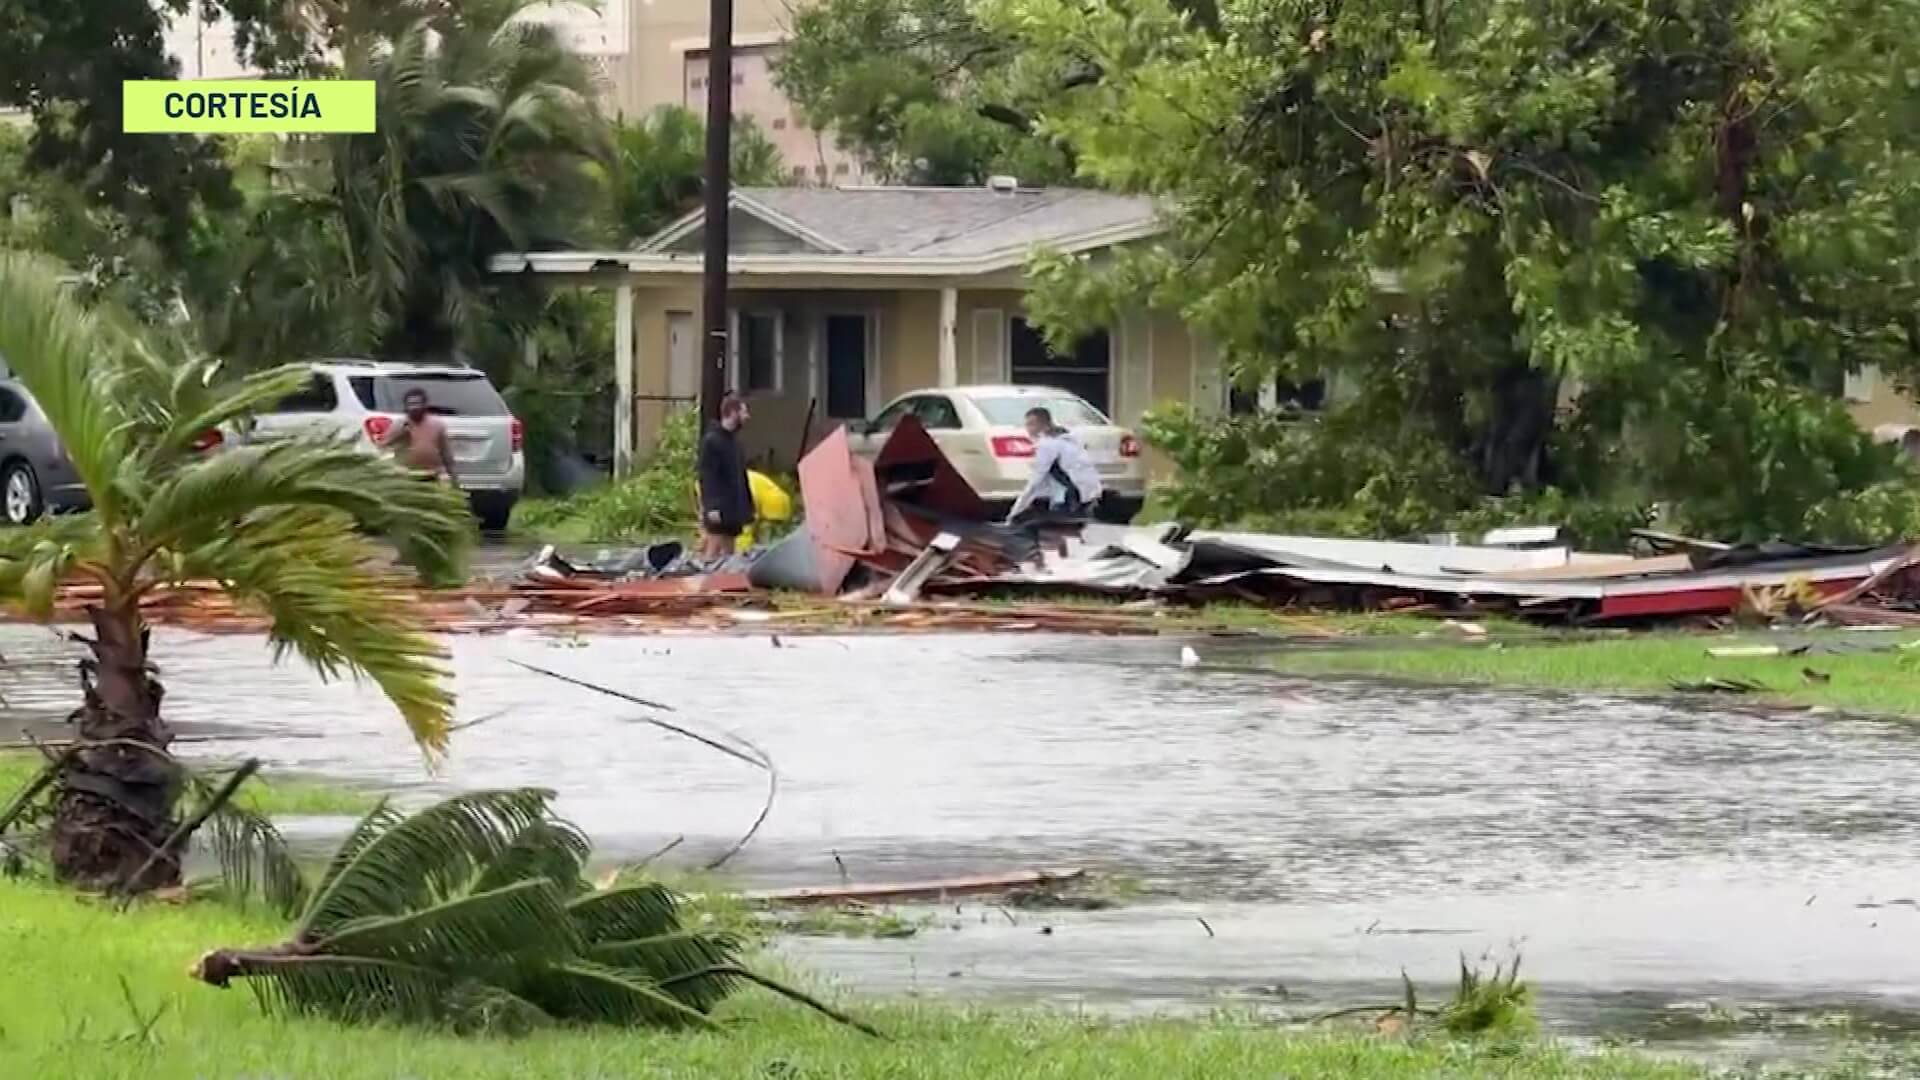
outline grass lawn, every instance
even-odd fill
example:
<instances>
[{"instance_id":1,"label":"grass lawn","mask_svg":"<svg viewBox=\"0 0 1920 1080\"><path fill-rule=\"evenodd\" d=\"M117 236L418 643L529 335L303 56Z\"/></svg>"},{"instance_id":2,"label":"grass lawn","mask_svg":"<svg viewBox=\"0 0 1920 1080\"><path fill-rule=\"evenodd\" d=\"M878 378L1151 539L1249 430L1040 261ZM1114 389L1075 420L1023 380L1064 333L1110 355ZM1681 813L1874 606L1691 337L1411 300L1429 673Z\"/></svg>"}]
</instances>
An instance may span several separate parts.
<instances>
[{"instance_id":1,"label":"grass lawn","mask_svg":"<svg viewBox=\"0 0 1920 1080\"><path fill-rule=\"evenodd\" d=\"M1911 642L1913 635L1827 632L1803 635L1713 635L1665 633L1554 642L1415 643L1279 653L1272 662L1282 670L1300 674L1350 674L1449 684L1478 684L1644 693L1672 693L1674 682L1696 682L1713 678L1747 680L1766 688L1736 700L1754 700L1886 715L1920 715L1920 655L1898 649L1880 652L1822 653L1821 646L1842 647ZM1806 655L1747 658L1712 658L1709 648L1802 643L1814 646Z\"/></svg>"},{"instance_id":2,"label":"grass lawn","mask_svg":"<svg viewBox=\"0 0 1920 1080\"><path fill-rule=\"evenodd\" d=\"M316 1020L287 1021L262 1017L246 989L216 990L189 979L187 967L210 946L278 942L285 929L268 919L209 904L140 906L120 916L101 904L34 883L0 883L0 1076L196 1080L212 1078L462 1078L778 1078L782 1080L967 1078L1073 1080L1277 1078L1600 1077L1644 1080L1701 1076L1699 1069L1617 1054L1583 1056L1548 1045L1485 1045L1290 1030L1224 1017L1202 1022L1154 1021L1110 1024L1058 1014L983 1012L925 1003L842 1003L888 1032L893 1041L877 1042L795 1007L748 991L721 1008L725 1033L672 1035L612 1030L550 1032L519 1040L463 1038L391 1028L348 1028Z\"/></svg>"},{"instance_id":3,"label":"grass lawn","mask_svg":"<svg viewBox=\"0 0 1920 1080\"><path fill-rule=\"evenodd\" d=\"M273 815L361 815L369 811L378 799L372 794L319 780L291 776L277 778L256 773L235 795L236 802L258 813ZM44 760L36 751L0 751L0 805L4 803L43 768Z\"/></svg>"}]
</instances>

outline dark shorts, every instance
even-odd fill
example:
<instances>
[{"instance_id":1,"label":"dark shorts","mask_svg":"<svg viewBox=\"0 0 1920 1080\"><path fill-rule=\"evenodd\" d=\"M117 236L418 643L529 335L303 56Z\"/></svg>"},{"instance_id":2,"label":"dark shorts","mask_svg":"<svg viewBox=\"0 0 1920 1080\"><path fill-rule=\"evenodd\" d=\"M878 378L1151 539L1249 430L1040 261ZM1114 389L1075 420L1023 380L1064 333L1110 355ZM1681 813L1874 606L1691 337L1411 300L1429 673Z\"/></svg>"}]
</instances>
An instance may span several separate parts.
<instances>
[{"instance_id":1,"label":"dark shorts","mask_svg":"<svg viewBox=\"0 0 1920 1080\"><path fill-rule=\"evenodd\" d=\"M702 521L702 530L707 535L731 539L736 538L742 533L744 526L738 523L723 521L717 524L710 521Z\"/></svg>"}]
</instances>

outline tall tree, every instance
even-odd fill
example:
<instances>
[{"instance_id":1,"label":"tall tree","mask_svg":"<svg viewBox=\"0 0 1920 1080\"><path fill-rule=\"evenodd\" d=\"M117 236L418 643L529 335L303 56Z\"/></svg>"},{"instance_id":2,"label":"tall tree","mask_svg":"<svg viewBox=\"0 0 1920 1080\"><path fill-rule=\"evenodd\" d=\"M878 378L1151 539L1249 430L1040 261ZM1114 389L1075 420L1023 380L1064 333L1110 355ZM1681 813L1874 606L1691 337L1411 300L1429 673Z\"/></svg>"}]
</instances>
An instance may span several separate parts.
<instances>
[{"instance_id":1,"label":"tall tree","mask_svg":"<svg viewBox=\"0 0 1920 1080\"><path fill-rule=\"evenodd\" d=\"M1104 77L1050 103L1043 128L1073 147L1082 174L1102 184L1165 196L1173 242L1102 267L1042 258L1042 308L1059 333L1143 299L1182 313L1214 335L1249 378L1336 371L1348 383L1347 405L1313 437L1393 451L1299 458L1335 465L1332 485L1290 471L1284 479L1336 499L1413 461L1429 461L1449 500L1555 483L1594 493L1615 489L1681 502L1701 526L1727 532L1799 531L1823 497L1861 490L1893 474L1831 397L1846 370L1868 363L1911 375L1919 368L1920 254L1909 241L1920 221L1920 88L1904 75L1920 57L1911 29L1920 1L1722 0L1455 1L1289 0L1223 6L1217 34L1199 30L1164 0L990 0L983 19L1039 56L1097 64Z\"/></svg>"},{"instance_id":2,"label":"tall tree","mask_svg":"<svg viewBox=\"0 0 1920 1080\"><path fill-rule=\"evenodd\" d=\"M640 241L699 205L703 189L704 121L692 111L676 106L661 106L639 122L618 125L614 133L615 152L610 182L614 228L622 242ZM778 148L749 120L736 118L731 139L731 179L734 186L767 186L784 184L787 178Z\"/></svg>"},{"instance_id":3,"label":"tall tree","mask_svg":"<svg viewBox=\"0 0 1920 1080\"><path fill-rule=\"evenodd\" d=\"M184 775L167 752L172 740L141 602L158 589L188 581L215 581L240 604L265 612L275 654L294 652L326 677L351 672L380 686L428 752L445 746L451 698L440 682L439 650L389 597L376 568L381 558L364 531L397 533L428 573L454 564L469 534L464 498L450 486L422 483L391 460L320 439L203 451L209 434L279 400L311 378L304 366L277 369L237 381L220 378L218 364L179 351L110 311L85 308L61 286L56 265L20 252L0 252L0 352L42 409L92 499L90 512L48 518L0 537L0 593L41 618L51 618L57 586L75 577L99 589L85 613L92 629L81 671L80 748L65 769L52 829L52 858L60 878L90 888L147 889L179 880L179 853L166 851Z\"/></svg>"},{"instance_id":4,"label":"tall tree","mask_svg":"<svg viewBox=\"0 0 1920 1080\"><path fill-rule=\"evenodd\" d=\"M793 35L775 75L783 91L800 106L810 125L833 133L882 175L899 182L978 185L994 174L1011 174L1035 183L1059 180L1069 173L1069 160L1058 145L1036 131L1033 109L1063 83L1092 74L1073 57L1035 58L1016 68L1021 53L1014 35L983 24L964 0L822 0L795 14Z\"/></svg>"},{"instance_id":5,"label":"tall tree","mask_svg":"<svg viewBox=\"0 0 1920 1080\"><path fill-rule=\"evenodd\" d=\"M308 24L292 0L50 0L10 0L0 7L0 106L28 109L33 116L32 163L38 169L59 175L94 203L118 211L171 256L181 254L198 207L229 211L237 204L218 139L125 133L121 109L123 81L178 78L178 65L166 55L163 36L169 21L197 8L208 15L231 18L240 52L268 66L295 66L314 57Z\"/></svg>"},{"instance_id":6,"label":"tall tree","mask_svg":"<svg viewBox=\"0 0 1920 1080\"><path fill-rule=\"evenodd\" d=\"M466 9L459 21L420 19L361 60L349 56L347 75L376 79L382 123L376 134L332 136L327 149L333 189L352 252L359 254L376 315L377 351L395 355L441 355L453 349L494 283L487 281L487 261L498 252L574 246L591 220L611 152L606 125L595 104L593 74L549 26L515 17L531 3L521 0Z\"/></svg>"}]
</instances>

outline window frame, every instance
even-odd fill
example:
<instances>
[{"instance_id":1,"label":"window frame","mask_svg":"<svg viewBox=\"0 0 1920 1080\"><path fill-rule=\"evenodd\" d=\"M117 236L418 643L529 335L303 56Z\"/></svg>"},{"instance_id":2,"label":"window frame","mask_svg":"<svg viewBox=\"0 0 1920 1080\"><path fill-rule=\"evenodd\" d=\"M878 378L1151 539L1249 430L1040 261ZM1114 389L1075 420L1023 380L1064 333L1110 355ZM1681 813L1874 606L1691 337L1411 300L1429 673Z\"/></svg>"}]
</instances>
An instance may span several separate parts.
<instances>
[{"instance_id":1,"label":"window frame","mask_svg":"<svg viewBox=\"0 0 1920 1080\"><path fill-rule=\"evenodd\" d=\"M732 391L744 397L777 397L785 394L785 316L780 308L736 308L729 313L728 349L729 355L729 381ZM745 378L750 372L750 366L742 351L743 339L742 329L748 320L756 318L770 319L772 331L772 380L770 386L759 387L749 386Z\"/></svg>"}]
</instances>

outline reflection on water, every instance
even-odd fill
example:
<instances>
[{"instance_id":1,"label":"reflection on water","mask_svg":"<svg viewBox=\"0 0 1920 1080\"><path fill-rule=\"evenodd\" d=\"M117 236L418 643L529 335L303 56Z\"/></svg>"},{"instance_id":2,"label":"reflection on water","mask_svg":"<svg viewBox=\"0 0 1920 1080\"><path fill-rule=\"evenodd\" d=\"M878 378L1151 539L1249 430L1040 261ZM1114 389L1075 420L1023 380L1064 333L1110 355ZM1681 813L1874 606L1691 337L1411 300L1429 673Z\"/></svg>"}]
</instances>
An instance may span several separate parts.
<instances>
[{"instance_id":1,"label":"reflection on water","mask_svg":"<svg viewBox=\"0 0 1920 1080\"><path fill-rule=\"evenodd\" d=\"M688 862L724 849L758 812L763 780L744 765L634 721L639 709L537 677L504 662L517 657L675 705L682 718L739 730L769 752L782 770L780 800L759 838L731 868L755 884L835 881L835 855L860 879L1061 865L1107 868L1143 882L1150 902L1103 913L1010 921L964 915L908 941L805 941L796 951L862 985L1166 1003L1279 986L1302 1003L1392 995L1401 967L1439 989L1465 955L1523 953L1553 1021L1571 1031L1617 1027L1623 1009L1688 1039L1710 1037L1713 1025L1673 1021L1687 1003L1906 1008L1920 1002L1913 957L1919 944L1920 739L1903 725L1492 691L1435 691L1180 668L1174 643L1026 637L727 638L626 636L569 644L512 635L451 640L463 718L505 713L460 735L440 774L428 777L392 711L368 688L323 685L299 667L272 667L259 640L163 633L157 647L176 725L225 737L191 747L205 757L262 756L271 768L323 772L405 792L541 783L608 854L648 852L681 835ZM71 664L47 632L6 627L7 697L16 715L63 713L71 702Z\"/></svg>"}]
</instances>

